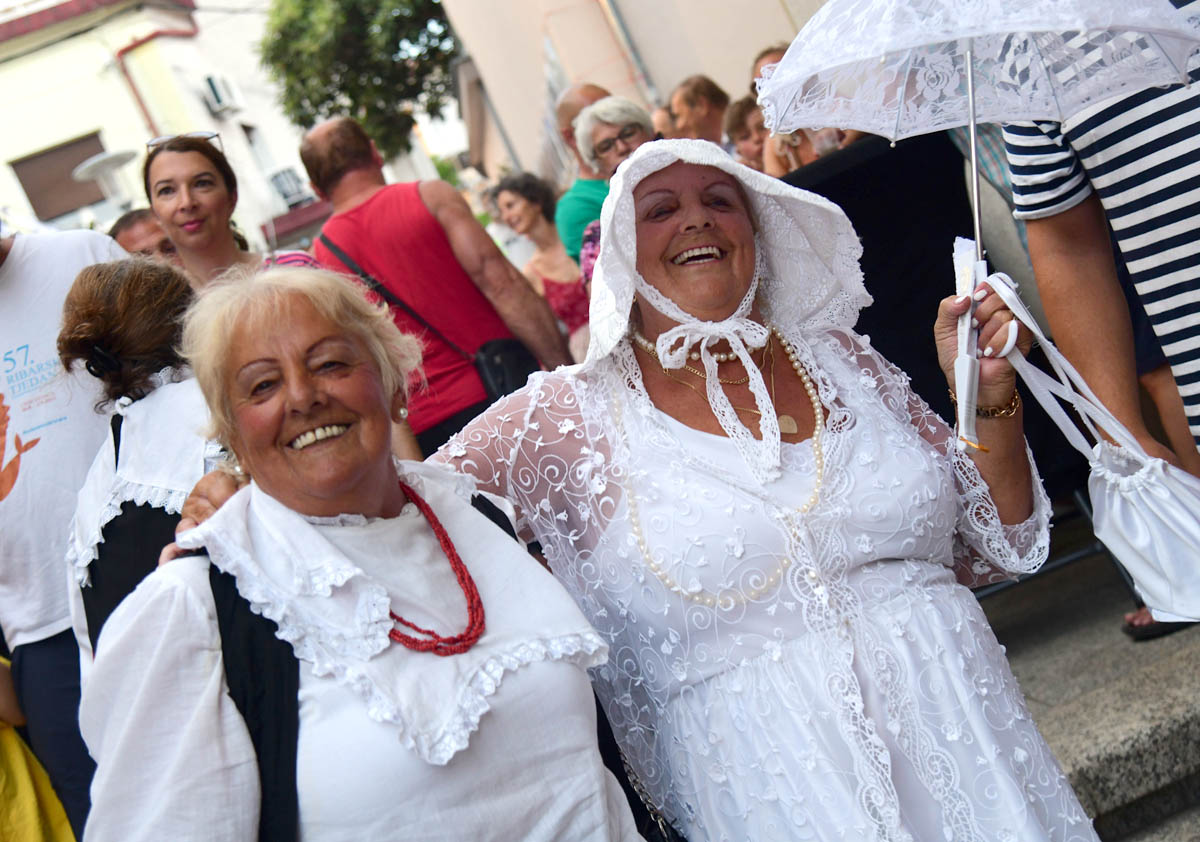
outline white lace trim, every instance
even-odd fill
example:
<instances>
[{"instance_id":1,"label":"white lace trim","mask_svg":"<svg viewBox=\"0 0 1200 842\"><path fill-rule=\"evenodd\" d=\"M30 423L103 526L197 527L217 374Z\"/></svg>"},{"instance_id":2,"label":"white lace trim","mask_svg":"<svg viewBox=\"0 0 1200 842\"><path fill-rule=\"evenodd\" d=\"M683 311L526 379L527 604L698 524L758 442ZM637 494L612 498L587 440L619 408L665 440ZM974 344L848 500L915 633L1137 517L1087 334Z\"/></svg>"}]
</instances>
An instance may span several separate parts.
<instances>
[{"instance_id":1,"label":"white lace trim","mask_svg":"<svg viewBox=\"0 0 1200 842\"><path fill-rule=\"evenodd\" d=\"M490 657L478 667L463 689L454 718L439 735L431 738L421 735L419 739L404 731L404 724L395 718L387 718L400 727L404 746L414 749L429 762L436 765L445 765L455 754L468 746L470 735L477 730L481 719L490 709L489 699L498 689L505 675L536 662L561 661L587 668L598 666L606 661L607 646L597 633L587 632L540 640L526 641ZM370 701L368 711L374 711Z\"/></svg>"},{"instance_id":2,"label":"white lace trim","mask_svg":"<svg viewBox=\"0 0 1200 842\"><path fill-rule=\"evenodd\" d=\"M1030 517L1018 524L1002 524L994 502L974 460L956 448L952 448L951 456L956 480L962 500L963 515L959 525L959 535L990 560L972 559L971 568L976 575L987 575L989 566L1013 575L1032 573L1042 565L1048 556L1050 539L1048 521L1051 504L1038 475L1032 454L1026 444L1026 456L1032 468L1034 503Z\"/></svg>"},{"instance_id":3,"label":"white lace trim","mask_svg":"<svg viewBox=\"0 0 1200 842\"><path fill-rule=\"evenodd\" d=\"M363 701L372 720L397 726L402 744L433 765L445 765L456 753L466 748L483 715L491 708L487 699L497 691L505 674L538 661L565 661L588 668L604 663L607 648L603 640L593 632L522 641L496 653L478 665L462 686L453 717L444 727L429 735L409 726L389 693L363 668L349 661L367 661L392 644L387 634L394 625L388 616L390 601L384 588L364 581L355 620L360 636L331 638L319 627L305 624L280 596L255 574L256 566L240 548L225 544L222 570L236 577L238 589L255 613L272 620L278 627L277 636L291 645L297 658L309 663L314 677L332 676L339 685L349 688ZM327 597L335 586L342 586L361 571L329 567L310 571L304 589Z\"/></svg>"},{"instance_id":4,"label":"white lace trim","mask_svg":"<svg viewBox=\"0 0 1200 842\"><path fill-rule=\"evenodd\" d=\"M497 691L505 674L539 661L565 661L589 668L605 662L606 643L596 633L572 634L538 640L525 640L494 654L478 665L462 686L452 718L439 730L426 734L407 724L391 695L366 670L347 661L367 661L391 644L388 634L393 625L388 615L390 601L383 587L363 582L356 622L363 638L330 639L318 628L305 625L279 596L249 571L246 553L226 545L229 555L222 569L236 578L239 591L255 613L272 620L278 627L277 637L290 643L297 658L309 663L315 677L331 676L338 684L352 690L364 703L370 718L397 726L402 744L433 765L444 765L457 753L466 748L483 715L490 710L489 698ZM356 572L328 569L319 574L312 570L309 580L315 592L328 596L333 586L343 586Z\"/></svg>"},{"instance_id":5,"label":"white lace trim","mask_svg":"<svg viewBox=\"0 0 1200 842\"><path fill-rule=\"evenodd\" d=\"M89 566L99 556L99 546L104 542L103 530L121 511L122 505L127 502L162 509L171 514L179 514L189 492L177 491L125 481L115 481L112 490L101 508L98 521L82 539L73 535L68 543L66 559L74 572L75 580L80 587L87 587L90 583Z\"/></svg>"}]
</instances>

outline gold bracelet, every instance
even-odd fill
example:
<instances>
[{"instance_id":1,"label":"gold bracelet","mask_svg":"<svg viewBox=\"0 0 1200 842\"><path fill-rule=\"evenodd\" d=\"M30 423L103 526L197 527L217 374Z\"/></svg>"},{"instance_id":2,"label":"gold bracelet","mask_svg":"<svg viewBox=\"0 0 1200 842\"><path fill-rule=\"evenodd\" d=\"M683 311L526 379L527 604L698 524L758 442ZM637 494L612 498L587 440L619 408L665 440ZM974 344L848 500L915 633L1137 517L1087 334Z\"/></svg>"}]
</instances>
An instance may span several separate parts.
<instances>
[{"instance_id":1,"label":"gold bracelet","mask_svg":"<svg viewBox=\"0 0 1200 842\"><path fill-rule=\"evenodd\" d=\"M982 407L976 407L976 416L983 418L1007 418L1015 416L1022 403L1019 391L1015 389L1009 402L1005 406ZM952 405L957 406L957 399L953 390L948 390Z\"/></svg>"}]
</instances>

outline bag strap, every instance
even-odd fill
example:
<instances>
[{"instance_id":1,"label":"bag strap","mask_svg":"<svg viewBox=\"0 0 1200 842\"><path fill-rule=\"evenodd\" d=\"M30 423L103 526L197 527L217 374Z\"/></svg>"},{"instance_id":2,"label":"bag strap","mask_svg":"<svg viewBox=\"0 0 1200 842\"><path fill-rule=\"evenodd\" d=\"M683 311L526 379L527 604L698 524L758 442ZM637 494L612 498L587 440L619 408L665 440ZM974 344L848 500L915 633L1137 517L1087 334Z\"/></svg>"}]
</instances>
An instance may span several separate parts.
<instances>
[{"instance_id":1,"label":"bag strap","mask_svg":"<svg viewBox=\"0 0 1200 842\"><path fill-rule=\"evenodd\" d=\"M1031 331L1039 343L1056 376L1051 376L1027 361L1015 348L1007 357L1034 397L1061 430L1071 444L1091 461L1094 449L1063 410L1060 400L1072 406L1094 437L1098 439L1097 426L1121 446L1144 459L1149 458L1136 440L1105 406L1070 362L1046 336L1016 292L1015 287L1007 275L996 273L988 277L989 284L1013 313L1015 318Z\"/></svg>"},{"instance_id":2,"label":"bag strap","mask_svg":"<svg viewBox=\"0 0 1200 842\"><path fill-rule=\"evenodd\" d=\"M337 245L322 231L317 237L343 264L347 268L357 275L369 288L390 304L403 310L427 330L468 361L474 361L475 357L454 343L434 327L391 290L364 270L342 249Z\"/></svg>"}]
</instances>

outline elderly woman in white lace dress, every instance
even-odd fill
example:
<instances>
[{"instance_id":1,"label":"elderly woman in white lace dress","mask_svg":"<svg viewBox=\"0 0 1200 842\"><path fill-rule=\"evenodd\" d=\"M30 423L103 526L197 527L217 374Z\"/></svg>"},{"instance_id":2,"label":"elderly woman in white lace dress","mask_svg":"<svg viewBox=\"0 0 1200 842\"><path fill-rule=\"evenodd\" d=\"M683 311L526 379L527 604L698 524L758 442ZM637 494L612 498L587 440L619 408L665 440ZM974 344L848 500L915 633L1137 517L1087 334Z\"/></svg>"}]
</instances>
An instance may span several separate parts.
<instances>
[{"instance_id":1,"label":"elderly woman in white lace dress","mask_svg":"<svg viewBox=\"0 0 1200 842\"><path fill-rule=\"evenodd\" d=\"M1090 823L1023 704L1019 689L968 585L1034 570L1047 554L1049 506L1025 447L1013 372L1002 356L1018 335L997 295L984 293L978 304L981 359L978 436L986 449L958 449L954 432L909 389L906 377L852 330L858 311L870 301L862 283L855 232L835 205L736 164L704 141L675 140L643 145L618 169L602 214L603 240L593 288L591 345L585 363L536 377L468 426L435 456L513 503L525 538L540 540L550 567L610 644L611 659L592 676L624 754L652 806L691 840L1095 840ZM949 297L941 305L935 330L948 379L953 379L954 320L971 305ZM912 325L914 341L924 341L925 325Z\"/></svg>"}]
</instances>

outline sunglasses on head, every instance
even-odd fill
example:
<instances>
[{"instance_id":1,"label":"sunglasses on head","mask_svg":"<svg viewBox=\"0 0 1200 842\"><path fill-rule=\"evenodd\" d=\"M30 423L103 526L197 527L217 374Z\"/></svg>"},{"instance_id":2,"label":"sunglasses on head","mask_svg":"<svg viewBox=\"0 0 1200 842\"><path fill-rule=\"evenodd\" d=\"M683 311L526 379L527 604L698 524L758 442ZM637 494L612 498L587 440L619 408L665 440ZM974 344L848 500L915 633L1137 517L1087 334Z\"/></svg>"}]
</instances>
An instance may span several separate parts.
<instances>
[{"instance_id":1,"label":"sunglasses on head","mask_svg":"<svg viewBox=\"0 0 1200 842\"><path fill-rule=\"evenodd\" d=\"M181 138L192 138L202 140L210 143L223 153L223 147L220 138L220 133L213 131L193 131L179 134L158 136L146 142L146 148L150 150L174 140Z\"/></svg>"}]
</instances>

